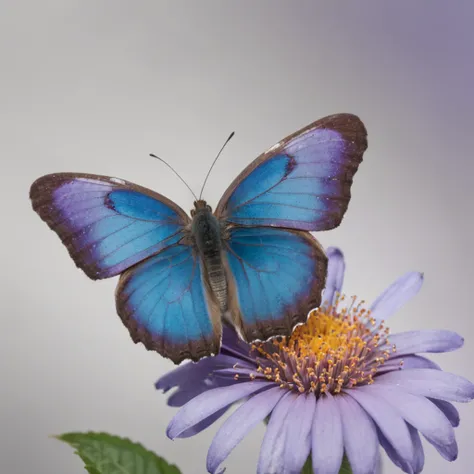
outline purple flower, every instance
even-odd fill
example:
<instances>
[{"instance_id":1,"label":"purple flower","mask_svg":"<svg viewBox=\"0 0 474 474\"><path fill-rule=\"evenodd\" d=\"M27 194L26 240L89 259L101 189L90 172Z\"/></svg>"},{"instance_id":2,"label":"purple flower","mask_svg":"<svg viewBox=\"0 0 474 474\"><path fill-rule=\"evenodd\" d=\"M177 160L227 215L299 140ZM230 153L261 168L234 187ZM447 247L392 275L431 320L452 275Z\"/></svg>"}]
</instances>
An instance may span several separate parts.
<instances>
[{"instance_id":1,"label":"purple flower","mask_svg":"<svg viewBox=\"0 0 474 474\"><path fill-rule=\"evenodd\" d=\"M290 338L279 338L263 343L246 344L229 328L224 328L222 350L218 356L182 365L159 379L155 386L165 392L174 387L178 387L168 399L168 405L182 407L169 424L166 434L171 438L192 436L206 428L219 418L237 401L243 402L220 427L210 447L207 458L207 472L216 473L230 452L253 427L269 417L266 433L261 447L257 474L300 473L307 458L311 455L314 474L338 474L344 452L355 474L379 473L379 444L393 461L405 473L420 473L424 467L424 454L420 434L448 461L456 460L458 451L453 428L459 425L459 414L451 402L468 402L474 398L474 385L462 377L442 371L438 365L417 353L452 351L462 346L464 339L454 332L438 330L409 331L389 336L384 321L420 290L424 275L413 272L404 275L387 288L368 309L364 303L340 296L345 268L343 254L337 248L328 248L329 266L323 306L311 312L306 323L297 327Z\"/></svg>"}]
</instances>

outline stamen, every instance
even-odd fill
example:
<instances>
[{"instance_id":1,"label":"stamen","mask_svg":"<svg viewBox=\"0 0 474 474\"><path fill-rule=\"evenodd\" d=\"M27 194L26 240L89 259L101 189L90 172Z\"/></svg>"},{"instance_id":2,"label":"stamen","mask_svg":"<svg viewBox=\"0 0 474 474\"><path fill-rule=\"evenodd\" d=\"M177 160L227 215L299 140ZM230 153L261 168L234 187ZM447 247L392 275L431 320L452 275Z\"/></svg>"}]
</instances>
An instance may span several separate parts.
<instances>
[{"instance_id":1,"label":"stamen","mask_svg":"<svg viewBox=\"0 0 474 474\"><path fill-rule=\"evenodd\" d=\"M382 322L378 322L371 316L371 312L364 307L364 300L357 302L357 297L351 297L349 305L343 308L338 307L345 299L344 295L336 293L334 305L326 304L311 312L306 323L295 328L291 337L279 337L264 343L255 343L251 345L251 354L257 363L257 373L287 389L301 393L306 392L313 393L317 396L327 392L337 394L344 388L372 384L379 367L383 365L396 350L395 345L390 345L387 338L389 331ZM250 378L254 379L255 375L251 373Z\"/></svg>"}]
</instances>

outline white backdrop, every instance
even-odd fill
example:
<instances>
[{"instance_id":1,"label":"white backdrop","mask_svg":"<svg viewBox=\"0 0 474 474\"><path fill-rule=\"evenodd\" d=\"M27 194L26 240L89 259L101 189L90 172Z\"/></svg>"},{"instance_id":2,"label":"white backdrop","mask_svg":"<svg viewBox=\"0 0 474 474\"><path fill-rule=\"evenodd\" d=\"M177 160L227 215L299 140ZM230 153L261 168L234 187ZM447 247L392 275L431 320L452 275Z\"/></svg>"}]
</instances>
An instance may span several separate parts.
<instances>
[{"instance_id":1,"label":"white backdrop","mask_svg":"<svg viewBox=\"0 0 474 474\"><path fill-rule=\"evenodd\" d=\"M473 107L472 85L474 81L472 5L439 1L401 2L286 2L280 1L198 2L98 0L3 1L0 9L0 156L2 168L1 205L1 374L0 473L83 473L82 465L69 448L47 436L77 430L103 430L133 438L178 464L185 474L205 473L205 454L217 427L212 427L194 439L169 441L164 429L176 410L166 406L165 397L154 390L153 382L173 364L133 343L115 312L113 293L116 281L91 282L76 268L59 240L31 210L28 194L30 184L41 175L57 171L77 171L116 176L155 189L190 210L193 198L168 169L148 156L151 151L168 160L194 188L198 190L214 156L232 129L237 133L212 173L204 196L213 206L236 174L258 154L288 134L322 116L339 112L357 113L368 127L369 147L354 183L352 201L340 228L317 236L324 246L337 245L345 251L348 268L345 290L369 301L400 275L410 270L425 271L425 284L420 294L390 322L391 329L442 328L458 331L467 339L463 350L435 358L446 369L474 380L474 344L472 299ZM460 449L459 460L449 465L428 445L425 472L435 474L470 472L474 427L474 406L460 406L461 425L456 431ZM259 426L236 448L226 464L230 473L254 472L264 428ZM386 463L386 474L399 472L393 465Z\"/></svg>"}]
</instances>

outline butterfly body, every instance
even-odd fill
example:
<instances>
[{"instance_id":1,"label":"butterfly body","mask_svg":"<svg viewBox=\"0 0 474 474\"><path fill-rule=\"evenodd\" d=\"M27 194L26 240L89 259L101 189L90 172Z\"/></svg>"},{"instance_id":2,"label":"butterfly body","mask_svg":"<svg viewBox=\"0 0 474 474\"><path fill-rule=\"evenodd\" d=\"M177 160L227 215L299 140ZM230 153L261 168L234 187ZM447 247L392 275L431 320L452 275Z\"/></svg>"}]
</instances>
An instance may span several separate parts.
<instances>
[{"instance_id":1,"label":"butterfly body","mask_svg":"<svg viewBox=\"0 0 474 474\"><path fill-rule=\"evenodd\" d=\"M195 207L191 212L192 220L191 227L191 231L196 250L203 263L204 269L213 295L217 300L222 316L227 309L227 281L222 260L222 249L223 231L224 227L212 213L211 207L204 201L199 200L194 203Z\"/></svg>"},{"instance_id":2,"label":"butterfly body","mask_svg":"<svg viewBox=\"0 0 474 474\"><path fill-rule=\"evenodd\" d=\"M161 194L122 179L83 173L57 173L41 177L31 185L30 196L34 210L60 238L77 266L94 280L120 276L115 298L117 312L135 342L141 342L147 349L157 351L177 364L185 359L196 360L216 353L220 350L223 317L232 324L243 339L249 342L290 334L296 325L305 321L310 310L320 305L327 272L327 258L321 246L310 232L328 230L339 226L348 206L352 181L367 147L367 132L359 118L350 114L336 114L316 121L282 140L249 164L227 189L213 212L204 200L197 200L190 216L179 206Z\"/></svg>"}]
</instances>

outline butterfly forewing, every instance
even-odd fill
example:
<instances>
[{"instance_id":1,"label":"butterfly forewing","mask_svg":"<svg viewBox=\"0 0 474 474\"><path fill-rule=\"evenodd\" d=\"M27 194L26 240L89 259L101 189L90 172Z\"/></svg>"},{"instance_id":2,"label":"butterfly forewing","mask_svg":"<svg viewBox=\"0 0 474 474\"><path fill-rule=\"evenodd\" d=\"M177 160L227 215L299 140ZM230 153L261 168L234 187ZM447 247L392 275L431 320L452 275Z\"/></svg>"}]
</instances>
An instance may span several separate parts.
<instances>
[{"instance_id":1,"label":"butterfly forewing","mask_svg":"<svg viewBox=\"0 0 474 474\"><path fill-rule=\"evenodd\" d=\"M76 264L80 268L92 279L108 278L119 274L128 268L180 240L183 236L183 228L190 220L184 211L178 206L159 194L129 182L104 176L70 173L59 173L41 177L31 185L30 196L34 209L50 228L58 234Z\"/></svg>"},{"instance_id":2,"label":"butterfly forewing","mask_svg":"<svg viewBox=\"0 0 474 474\"><path fill-rule=\"evenodd\" d=\"M256 159L237 177L224 194L215 211L216 216L230 223L248 226L267 226L289 228L310 231L328 230L339 225L348 206L352 179L362 159L363 154L367 147L367 134L364 126L358 117L350 114L338 114L321 119L286 138Z\"/></svg>"}]
</instances>

